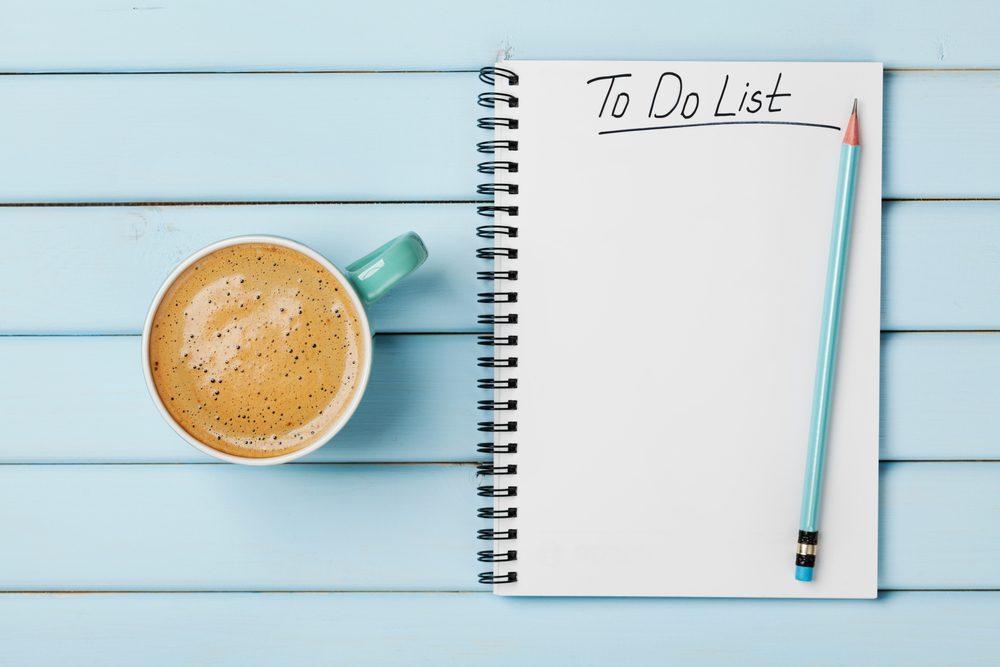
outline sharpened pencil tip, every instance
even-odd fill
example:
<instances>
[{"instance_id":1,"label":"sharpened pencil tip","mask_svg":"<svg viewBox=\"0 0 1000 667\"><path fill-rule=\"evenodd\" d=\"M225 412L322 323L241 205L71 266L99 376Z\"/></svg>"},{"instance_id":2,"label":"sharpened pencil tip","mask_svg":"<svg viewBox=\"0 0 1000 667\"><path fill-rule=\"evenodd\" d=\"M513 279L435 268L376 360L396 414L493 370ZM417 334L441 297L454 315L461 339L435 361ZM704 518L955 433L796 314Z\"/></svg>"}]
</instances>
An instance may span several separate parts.
<instances>
[{"instance_id":1,"label":"sharpened pencil tip","mask_svg":"<svg viewBox=\"0 0 1000 667\"><path fill-rule=\"evenodd\" d=\"M857 112L857 108L858 100L855 98L852 112L847 125L843 140L843 143L850 145L856 146L860 145L859 126L859 118Z\"/></svg>"}]
</instances>

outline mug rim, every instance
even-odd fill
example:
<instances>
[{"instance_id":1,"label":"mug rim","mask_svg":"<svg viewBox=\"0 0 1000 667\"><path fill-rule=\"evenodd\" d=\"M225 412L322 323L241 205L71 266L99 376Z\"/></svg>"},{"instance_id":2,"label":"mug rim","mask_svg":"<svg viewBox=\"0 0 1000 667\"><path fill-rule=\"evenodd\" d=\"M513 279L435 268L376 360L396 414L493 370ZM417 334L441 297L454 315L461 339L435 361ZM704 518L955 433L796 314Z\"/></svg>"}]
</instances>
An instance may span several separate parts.
<instances>
[{"instance_id":1,"label":"mug rim","mask_svg":"<svg viewBox=\"0 0 1000 667\"><path fill-rule=\"evenodd\" d=\"M273 235L243 235L217 241L194 252L176 266L164 280L156 294L148 311L143 328L141 349L143 372L148 392L161 415L177 434L196 449L217 459L231 463L259 466L276 465L292 461L312 453L328 443L346 424L354 414L366 389L369 380L374 348L368 314L356 290L344 274L333 263L311 248L289 238ZM204 257L224 248L253 243L264 243L282 246L299 252L319 263L343 285L358 313L362 328L364 351L361 373L357 380L354 393L337 421L332 424L312 443L300 449L276 456L255 458L235 455L218 450L202 442L186 431L168 411L157 390L153 380L149 355L150 335L154 318L166 292L186 269Z\"/></svg>"}]
</instances>

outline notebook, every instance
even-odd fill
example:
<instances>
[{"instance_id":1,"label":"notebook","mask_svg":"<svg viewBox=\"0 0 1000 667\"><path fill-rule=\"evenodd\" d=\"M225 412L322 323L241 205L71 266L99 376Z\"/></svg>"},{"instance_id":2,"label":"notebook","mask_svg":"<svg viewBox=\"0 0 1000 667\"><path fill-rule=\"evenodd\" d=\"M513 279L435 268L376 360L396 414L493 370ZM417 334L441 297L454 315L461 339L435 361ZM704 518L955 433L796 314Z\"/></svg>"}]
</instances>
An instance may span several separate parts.
<instances>
[{"instance_id":1,"label":"notebook","mask_svg":"<svg viewBox=\"0 0 1000 667\"><path fill-rule=\"evenodd\" d=\"M623 62L505 61L480 73L485 84L480 194L494 198L480 207L481 270L480 321L493 327L484 344L479 451L494 455L480 467L483 527L480 560L491 564L480 578L502 596L689 596L871 598L877 594L877 552L882 66L875 63ZM807 437L840 146L854 98L859 100L862 146L829 441L815 582L793 579Z\"/></svg>"}]
</instances>

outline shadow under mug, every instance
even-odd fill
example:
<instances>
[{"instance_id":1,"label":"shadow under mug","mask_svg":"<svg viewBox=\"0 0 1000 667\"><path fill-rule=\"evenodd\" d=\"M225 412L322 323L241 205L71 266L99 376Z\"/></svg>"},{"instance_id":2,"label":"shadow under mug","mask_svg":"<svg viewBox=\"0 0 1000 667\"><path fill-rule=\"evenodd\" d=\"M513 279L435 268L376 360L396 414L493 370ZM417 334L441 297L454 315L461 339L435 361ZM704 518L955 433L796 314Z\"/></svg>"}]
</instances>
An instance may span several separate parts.
<instances>
[{"instance_id":1,"label":"shadow under mug","mask_svg":"<svg viewBox=\"0 0 1000 667\"><path fill-rule=\"evenodd\" d=\"M372 331L365 307L382 297L397 283L418 268L426 259L428 254L422 239L413 231L399 236L350 264L342 271L317 252L306 246L286 238L264 235L242 236L219 241L199 250L180 263L164 282L154 298L145 321L142 337L142 365L147 387L154 403L164 419L182 438L197 449L215 458L226 462L258 466L285 463L302 457L320 448L340 431L356 410L368 383L373 357ZM243 457L222 452L200 441L185 430L170 414L155 387L149 356L152 324L158 308L166 292L186 269L209 254L227 247L255 243L261 243L280 246L294 250L316 261L344 286L358 314L362 330L362 367L358 375L354 393L338 420L332 424L313 442L298 450L270 457Z\"/></svg>"}]
</instances>

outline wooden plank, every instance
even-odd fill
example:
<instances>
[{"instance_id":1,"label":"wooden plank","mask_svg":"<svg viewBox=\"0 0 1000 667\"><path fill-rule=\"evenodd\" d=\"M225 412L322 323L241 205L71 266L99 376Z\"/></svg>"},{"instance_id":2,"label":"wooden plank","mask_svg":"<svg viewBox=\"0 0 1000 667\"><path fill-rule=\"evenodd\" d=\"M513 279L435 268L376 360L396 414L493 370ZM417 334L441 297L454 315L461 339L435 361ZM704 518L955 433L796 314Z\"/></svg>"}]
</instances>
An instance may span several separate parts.
<instances>
[{"instance_id":1,"label":"wooden plank","mask_svg":"<svg viewBox=\"0 0 1000 667\"><path fill-rule=\"evenodd\" d=\"M801 667L804 656L818 656L811 664L850 667L881 667L888 662L913 667L975 667L1000 652L996 621L1000 616L1000 593L885 592L875 601L803 601L627 599L506 599L480 594L198 594L0 595L0 617L5 620L0 642L0 661L8 665L99 667L142 664L147 667L199 664L312 666L317 665L468 665L506 667L513 665L649 665Z\"/></svg>"},{"instance_id":2,"label":"wooden plank","mask_svg":"<svg viewBox=\"0 0 1000 667\"><path fill-rule=\"evenodd\" d=\"M475 191L478 135L476 95L483 85L472 74L310 74L237 75L0 76L0 136L5 156L0 165L0 202L377 200L470 199Z\"/></svg>"},{"instance_id":3,"label":"wooden plank","mask_svg":"<svg viewBox=\"0 0 1000 667\"><path fill-rule=\"evenodd\" d=\"M1000 108L1000 71L985 72L889 73L885 78L884 154L883 192L885 197L900 198L927 197L997 197L1000 156L1000 126L984 119L983 112L995 118L995 109ZM984 108L976 108L980 104L988 105Z\"/></svg>"},{"instance_id":4,"label":"wooden plank","mask_svg":"<svg viewBox=\"0 0 1000 667\"><path fill-rule=\"evenodd\" d=\"M473 102L484 86L472 73L398 74L279 74L0 76L0 126L5 158L0 164L0 202L306 201L349 200L464 200L475 196L477 154L473 148L484 132L475 128L475 118L485 112ZM992 112L1000 106L1000 71L972 72L891 72L886 75L885 161L884 194L888 197L995 197L1000 195L995 171L1000 155L1000 133Z\"/></svg>"},{"instance_id":5,"label":"wooden plank","mask_svg":"<svg viewBox=\"0 0 1000 667\"><path fill-rule=\"evenodd\" d=\"M200 463L213 461L184 443L161 420L148 397L138 368L139 338L138 337L0 337L0 368L5 369L0 395L5 414L5 437L0 440L0 463ZM335 441L309 457L306 461L483 461L474 450L477 399L486 396L473 382L482 374L474 359L482 353L473 336L378 336L372 379L359 411ZM885 334L882 343L882 396L881 455L884 460L931 459L1000 459L1000 410L1000 336L989 334ZM59 419L48 418L46 410L57 408Z\"/></svg>"},{"instance_id":6,"label":"wooden plank","mask_svg":"<svg viewBox=\"0 0 1000 667\"><path fill-rule=\"evenodd\" d=\"M759 7L733 1L676 5L626 0L612 4L585 0L568 5L506 0L502 6L429 0L416 5L400 1L343 5L294 0L261 3L213 2L208 5L190 0L163 0L147 5L80 0L50 0L44 3L4 3L5 20L0 26L0 64L9 71L92 70L374 68L468 68L490 63L501 53L521 58L616 59L667 59L884 60L888 65L912 67L994 67L1000 58L992 30L1000 21L995 3L962 0L954 2L880 3L846 0L833 11L827 4L805 5L789 0L776 0Z\"/></svg>"},{"instance_id":7,"label":"wooden plank","mask_svg":"<svg viewBox=\"0 0 1000 667\"><path fill-rule=\"evenodd\" d=\"M215 460L187 445L160 417L148 395L140 368L140 338L139 337L0 337L0 366L3 370L0 399L4 414L4 437L0 439L0 463L93 463L112 462L209 463ZM363 401L346 428L330 443L304 460L309 461L470 461L484 458L475 453L477 411L476 400L487 397L487 392L476 388L475 380L483 374L474 360L483 351L473 336L377 336L371 379Z\"/></svg>"},{"instance_id":8,"label":"wooden plank","mask_svg":"<svg viewBox=\"0 0 1000 667\"><path fill-rule=\"evenodd\" d=\"M880 588L905 589L1000 589L1000 528L995 520L1000 504L1000 462L985 463L887 463L882 465L880 477L880 573L879 578Z\"/></svg>"},{"instance_id":9,"label":"wooden plank","mask_svg":"<svg viewBox=\"0 0 1000 667\"><path fill-rule=\"evenodd\" d=\"M0 590L373 590L483 590L475 582L476 528L486 525L473 511L483 501L476 496L473 465L296 465L263 469L221 465L28 465L0 466L0 520L10 538L0 561ZM881 480L880 588L887 589L1000 589L1000 527L994 519L1000 500L1000 463L886 463Z\"/></svg>"},{"instance_id":10,"label":"wooden plank","mask_svg":"<svg viewBox=\"0 0 1000 667\"><path fill-rule=\"evenodd\" d=\"M476 530L486 522L475 517L475 470L473 466L423 465L373 466L345 465L295 465L264 469L225 465L106 466L17 465L0 467L0 515L10 537L0 561L0 590L253 590L257 589L444 590L476 588Z\"/></svg>"},{"instance_id":11,"label":"wooden plank","mask_svg":"<svg viewBox=\"0 0 1000 667\"><path fill-rule=\"evenodd\" d=\"M973 333L969 334L885 334L882 339L881 436L881 454L884 459L1000 459L1000 409L1000 335Z\"/></svg>"},{"instance_id":12,"label":"wooden plank","mask_svg":"<svg viewBox=\"0 0 1000 667\"><path fill-rule=\"evenodd\" d=\"M216 240L239 235L260 233L286 236L309 245L341 267L398 234L414 229L424 237L431 255L425 265L369 310L375 332L476 330L476 294L481 287L474 274L483 262L475 259L475 248L483 244L472 231L478 217L470 205L339 206L0 208L0 245L21 250L0 262L0 331L7 333L139 333L150 303L163 280L183 258ZM26 271L31 273L31 289L25 289Z\"/></svg>"},{"instance_id":13,"label":"wooden plank","mask_svg":"<svg viewBox=\"0 0 1000 667\"><path fill-rule=\"evenodd\" d=\"M1000 244L1000 202L892 202L883 205L883 328L890 330L933 329L1000 329Z\"/></svg>"},{"instance_id":14,"label":"wooden plank","mask_svg":"<svg viewBox=\"0 0 1000 667\"><path fill-rule=\"evenodd\" d=\"M413 228L425 237L431 253L427 265L370 310L376 330L384 332L445 331L479 331L475 319L479 310L475 295L482 285L475 280L475 248L483 244L471 231L479 219L472 205L426 205L109 207L0 208L0 246L20 249L0 262L0 333L139 333L149 303L162 280L183 257L219 238L249 233L269 233L287 236L313 246L341 266L394 235ZM1000 254L1000 202L885 202L884 209L883 329L1000 329L1000 276L996 259ZM24 289L25 275L32 275L32 289ZM44 271L38 271L39 258L44 258Z\"/></svg>"}]
</instances>

